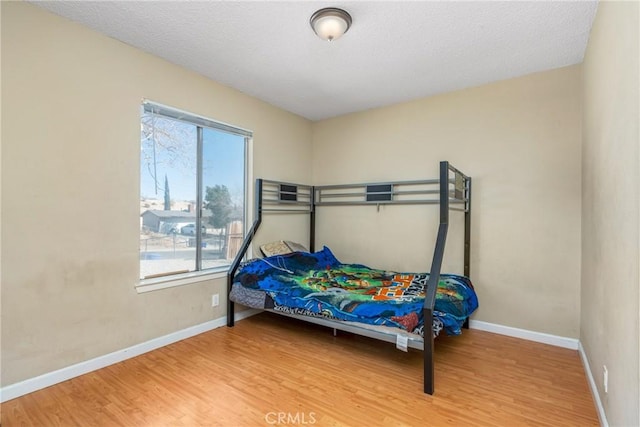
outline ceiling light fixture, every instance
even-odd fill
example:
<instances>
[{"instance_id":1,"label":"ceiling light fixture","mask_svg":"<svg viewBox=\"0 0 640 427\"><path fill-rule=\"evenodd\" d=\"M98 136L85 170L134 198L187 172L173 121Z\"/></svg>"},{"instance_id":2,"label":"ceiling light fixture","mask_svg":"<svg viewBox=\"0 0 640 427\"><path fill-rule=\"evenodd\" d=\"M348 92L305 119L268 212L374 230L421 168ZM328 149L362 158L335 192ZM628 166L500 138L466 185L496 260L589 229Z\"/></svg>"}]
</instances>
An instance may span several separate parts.
<instances>
[{"instance_id":1,"label":"ceiling light fixture","mask_svg":"<svg viewBox=\"0 0 640 427\"><path fill-rule=\"evenodd\" d=\"M352 23L352 17L345 11L338 8L324 8L315 12L311 17L310 24L316 34L322 39L328 41L336 40L349 30Z\"/></svg>"}]
</instances>

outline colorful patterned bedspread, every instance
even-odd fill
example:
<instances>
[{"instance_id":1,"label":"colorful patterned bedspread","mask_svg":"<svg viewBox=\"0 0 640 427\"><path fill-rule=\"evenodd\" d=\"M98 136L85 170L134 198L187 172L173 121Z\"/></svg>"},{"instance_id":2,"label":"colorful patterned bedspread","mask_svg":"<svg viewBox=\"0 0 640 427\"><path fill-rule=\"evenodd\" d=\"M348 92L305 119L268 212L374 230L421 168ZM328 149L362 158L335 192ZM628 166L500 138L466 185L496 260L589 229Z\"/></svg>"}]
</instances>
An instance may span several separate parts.
<instances>
[{"instance_id":1,"label":"colorful patterned bedspread","mask_svg":"<svg viewBox=\"0 0 640 427\"><path fill-rule=\"evenodd\" d=\"M402 328L410 332L419 333L423 328L423 308L426 286L429 274L421 273L400 273L374 269L358 264L341 264L328 248L321 250L315 253L297 252L250 261L239 270L234 280L247 288L266 292L276 305L324 316L329 318ZM463 322L478 306L477 296L468 277L441 273L434 310L434 322L439 319L448 335L460 335Z\"/></svg>"}]
</instances>

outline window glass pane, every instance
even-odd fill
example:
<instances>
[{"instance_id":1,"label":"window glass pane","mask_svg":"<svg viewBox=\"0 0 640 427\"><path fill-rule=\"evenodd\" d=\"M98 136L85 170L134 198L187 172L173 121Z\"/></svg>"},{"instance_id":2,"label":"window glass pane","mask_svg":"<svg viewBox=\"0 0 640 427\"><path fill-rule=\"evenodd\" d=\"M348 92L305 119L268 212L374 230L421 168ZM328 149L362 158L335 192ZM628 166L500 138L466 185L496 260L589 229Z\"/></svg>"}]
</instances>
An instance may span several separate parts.
<instances>
[{"instance_id":1,"label":"window glass pane","mask_svg":"<svg viewBox=\"0 0 640 427\"><path fill-rule=\"evenodd\" d=\"M236 255L243 241L246 221L245 216L246 147L250 132L157 104L145 102L142 109L141 122L140 239L140 270L142 279L161 277L207 269L226 269Z\"/></svg>"},{"instance_id":2,"label":"window glass pane","mask_svg":"<svg viewBox=\"0 0 640 427\"><path fill-rule=\"evenodd\" d=\"M236 255L241 245L244 236L245 188L245 137L216 130L203 128L202 173L203 229L206 233L202 238L202 269L221 267L229 265Z\"/></svg>"},{"instance_id":3,"label":"window glass pane","mask_svg":"<svg viewBox=\"0 0 640 427\"><path fill-rule=\"evenodd\" d=\"M196 270L195 230L196 216L197 129L195 125L149 113L143 111L141 119L141 140L140 243L140 277L175 274Z\"/></svg>"}]
</instances>

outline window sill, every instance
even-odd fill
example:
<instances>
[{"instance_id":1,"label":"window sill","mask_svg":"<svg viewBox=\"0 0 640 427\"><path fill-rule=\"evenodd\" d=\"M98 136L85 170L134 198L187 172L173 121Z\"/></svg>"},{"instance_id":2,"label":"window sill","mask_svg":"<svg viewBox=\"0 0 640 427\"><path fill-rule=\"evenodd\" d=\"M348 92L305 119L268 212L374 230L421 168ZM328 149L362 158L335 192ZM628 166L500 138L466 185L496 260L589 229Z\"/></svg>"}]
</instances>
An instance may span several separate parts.
<instances>
[{"instance_id":1,"label":"window sill","mask_svg":"<svg viewBox=\"0 0 640 427\"><path fill-rule=\"evenodd\" d=\"M222 270L212 271L203 271L193 272L170 276L148 279L141 279L135 287L138 293L144 293L169 288L181 286L211 280L215 280L227 277L227 269Z\"/></svg>"}]
</instances>

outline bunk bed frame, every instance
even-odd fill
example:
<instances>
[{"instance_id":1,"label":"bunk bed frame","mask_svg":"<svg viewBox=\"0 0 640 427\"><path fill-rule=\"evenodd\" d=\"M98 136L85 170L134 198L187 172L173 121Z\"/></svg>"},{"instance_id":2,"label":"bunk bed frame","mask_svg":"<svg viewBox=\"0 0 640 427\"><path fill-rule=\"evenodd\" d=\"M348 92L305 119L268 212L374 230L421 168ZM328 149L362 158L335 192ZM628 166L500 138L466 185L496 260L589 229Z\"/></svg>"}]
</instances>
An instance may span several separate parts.
<instances>
[{"instance_id":1,"label":"bunk bed frame","mask_svg":"<svg viewBox=\"0 0 640 427\"><path fill-rule=\"evenodd\" d=\"M471 179L446 161L441 161L438 179L415 181L401 181L378 183L314 186L257 179L255 190L255 212L254 221L245 238L229 270L227 278L227 327L234 327L234 302L229 299L234 277L262 221L262 213L304 213L309 215L310 223L310 252L315 251L316 208L322 206L386 205L405 204L439 204L440 219L423 309L424 319L424 340L409 340L409 347L422 349L424 357L424 393L434 394L434 337L432 332L433 314L437 288L440 276L451 210L464 212L464 275L470 277L470 225L471 203ZM350 323L317 318L294 316L300 319L332 328L349 332L391 342L396 340L395 336L349 325ZM468 328L468 318L464 326Z\"/></svg>"}]
</instances>

